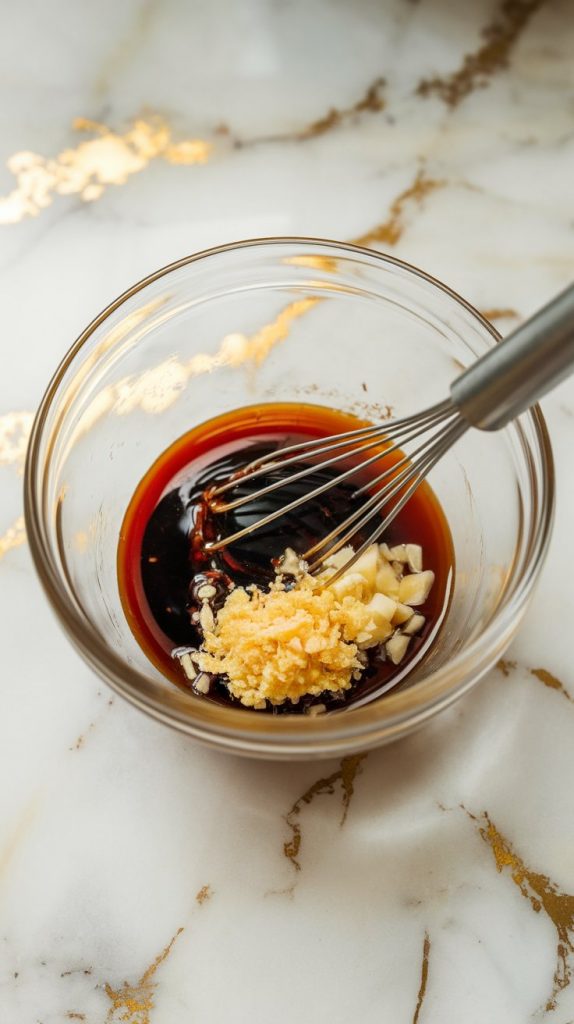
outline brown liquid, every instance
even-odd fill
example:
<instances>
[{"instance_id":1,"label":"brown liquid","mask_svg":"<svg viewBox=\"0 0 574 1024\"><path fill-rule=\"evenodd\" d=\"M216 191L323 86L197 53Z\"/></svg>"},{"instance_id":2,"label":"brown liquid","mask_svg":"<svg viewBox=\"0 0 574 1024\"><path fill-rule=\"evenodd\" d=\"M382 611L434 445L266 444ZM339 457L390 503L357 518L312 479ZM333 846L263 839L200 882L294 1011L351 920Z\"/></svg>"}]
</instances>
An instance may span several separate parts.
<instances>
[{"instance_id":1,"label":"brown liquid","mask_svg":"<svg viewBox=\"0 0 574 1024\"><path fill-rule=\"evenodd\" d=\"M199 647L201 636L191 617L198 607L197 588L208 579L216 586L215 611L226 599L229 580L243 586L254 582L264 588L274 577L273 561L289 546L302 553L365 502L365 495L356 496L357 488L372 481L382 469L378 461L296 510L232 546L208 556L201 539L226 536L329 479L334 479L353 463L348 460L328 469L315 468L312 475L236 511L218 515L206 515L205 489L222 482L253 458L293 443L352 430L369 424L353 416L320 406L290 403L250 406L210 420L181 437L160 456L138 486L124 517L118 549L118 573L120 594L127 620L140 646L157 668L180 687L191 689L178 662L170 656L175 646ZM441 508L429 485L423 482L381 538L391 545L407 542L422 544L424 568L434 570L435 582L426 603L419 609L427 619L422 633L411 639L407 655L398 667L378 659L376 649L369 653L369 663L362 677L344 697L345 706L376 693L414 660L445 609L453 551L449 528ZM310 703L326 703L329 709L343 706L339 697L319 698L268 710L299 713ZM216 681L206 699L240 707L221 681ZM255 483L239 483L233 498L271 481L264 477ZM376 518L352 539L355 548L368 537L377 522ZM385 458L397 462L401 453L393 453Z\"/></svg>"}]
</instances>

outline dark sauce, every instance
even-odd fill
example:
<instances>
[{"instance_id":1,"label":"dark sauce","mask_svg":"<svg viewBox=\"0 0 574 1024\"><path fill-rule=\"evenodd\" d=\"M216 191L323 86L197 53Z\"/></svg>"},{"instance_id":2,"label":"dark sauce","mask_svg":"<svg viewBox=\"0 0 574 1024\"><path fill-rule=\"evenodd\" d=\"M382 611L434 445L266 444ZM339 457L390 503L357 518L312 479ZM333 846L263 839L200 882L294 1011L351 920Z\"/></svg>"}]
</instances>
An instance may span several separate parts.
<instances>
[{"instance_id":1,"label":"dark sauce","mask_svg":"<svg viewBox=\"0 0 574 1024\"><path fill-rule=\"evenodd\" d=\"M204 493L240 470L249 461L293 443L352 430L368 424L351 415L315 405L284 403L247 407L206 422L176 441L152 466L134 493L122 524L118 553L118 574L121 599L130 628L147 656L173 682L191 692L191 687L172 652L175 647L198 647L202 639L195 620L200 606L198 590L208 582L216 589L210 605L215 612L225 602L230 584L267 586L276 577L273 563L288 546L301 554L362 505L366 497L355 493L380 472L380 463L362 469L347 480L339 480L318 498L217 553L207 554L203 542L228 536L350 468L351 459L330 468L315 466L309 476L235 510L217 515L209 512ZM277 713L302 713L310 703L325 703L330 711L375 695L401 676L416 659L445 611L453 558L452 539L443 512L431 488L424 482L390 525L383 538L390 546L408 541L423 545L424 568L435 571L435 581L427 602L419 609L427 619L421 634L411 639L407 654L398 667L380 659L376 648L368 652L369 660L361 679L344 695L303 699L296 706L288 703L267 710ZM223 682L216 679L204 700L242 707L228 692ZM239 482L231 496L254 493L254 482ZM374 522L353 538L354 548L367 539ZM256 483L263 486L277 478L277 469ZM400 452L385 457L398 462Z\"/></svg>"}]
</instances>

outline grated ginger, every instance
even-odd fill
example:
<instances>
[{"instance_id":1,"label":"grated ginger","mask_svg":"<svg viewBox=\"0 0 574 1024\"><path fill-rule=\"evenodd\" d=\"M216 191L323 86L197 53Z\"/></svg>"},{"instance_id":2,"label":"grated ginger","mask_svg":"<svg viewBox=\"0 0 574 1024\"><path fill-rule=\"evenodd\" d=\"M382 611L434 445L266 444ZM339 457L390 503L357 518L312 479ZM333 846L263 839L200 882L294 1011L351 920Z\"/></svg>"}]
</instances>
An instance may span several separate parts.
<instances>
[{"instance_id":1,"label":"grated ginger","mask_svg":"<svg viewBox=\"0 0 574 1024\"><path fill-rule=\"evenodd\" d=\"M414 614L411 605L423 603L435 578L430 571L403 575L403 568L393 571L385 547L373 544L347 572L331 586L326 586L329 576L349 558L350 549L345 549L327 561L327 569L318 580L302 571L294 588L286 591L280 579L267 593L255 587L233 589L215 618L211 615L202 623L204 636L200 651L192 655L200 672L224 676L229 692L247 707L264 708L267 701L276 705L323 693L341 693L349 689L365 668L364 650L393 639ZM388 655L395 663L403 657L409 642L406 636L400 646L390 643ZM411 588L403 586L409 579Z\"/></svg>"},{"instance_id":2,"label":"grated ginger","mask_svg":"<svg viewBox=\"0 0 574 1024\"><path fill-rule=\"evenodd\" d=\"M370 616L365 605L354 597L346 596L341 600L329 589L319 590L310 577L302 580L297 589L265 592L255 589L249 592L239 587L232 592L218 614L215 630L206 632L197 661L200 670L227 676L229 692L247 706L256 707L266 700L276 705L290 699L294 704L304 695L317 695L325 691L337 692L349 689L354 671L362 669L356 638L369 626Z\"/></svg>"}]
</instances>

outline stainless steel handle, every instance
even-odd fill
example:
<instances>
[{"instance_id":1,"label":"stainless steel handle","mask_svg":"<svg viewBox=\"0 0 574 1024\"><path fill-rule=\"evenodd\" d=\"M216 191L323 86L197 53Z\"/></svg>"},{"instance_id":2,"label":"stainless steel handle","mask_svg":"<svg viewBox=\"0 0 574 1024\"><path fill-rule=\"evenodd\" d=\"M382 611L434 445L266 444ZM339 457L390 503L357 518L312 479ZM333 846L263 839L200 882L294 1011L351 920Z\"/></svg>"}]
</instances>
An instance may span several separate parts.
<instances>
[{"instance_id":1,"label":"stainless steel handle","mask_svg":"<svg viewBox=\"0 0 574 1024\"><path fill-rule=\"evenodd\" d=\"M464 418L473 426L486 430L495 430L504 426L574 371L574 285L573 284L455 379L450 390L452 400Z\"/></svg>"}]
</instances>

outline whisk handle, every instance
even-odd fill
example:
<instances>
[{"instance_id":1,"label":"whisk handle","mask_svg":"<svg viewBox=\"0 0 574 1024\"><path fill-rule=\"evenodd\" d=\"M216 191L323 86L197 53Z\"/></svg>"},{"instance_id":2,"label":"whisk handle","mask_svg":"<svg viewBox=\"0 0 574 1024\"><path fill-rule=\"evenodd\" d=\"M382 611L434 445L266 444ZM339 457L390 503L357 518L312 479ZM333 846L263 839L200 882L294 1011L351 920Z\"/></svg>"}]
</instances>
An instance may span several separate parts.
<instances>
[{"instance_id":1,"label":"whisk handle","mask_svg":"<svg viewBox=\"0 0 574 1024\"><path fill-rule=\"evenodd\" d=\"M574 371L574 285L573 284L461 374L451 385L451 398L464 418L473 426L486 430L500 429L543 396Z\"/></svg>"}]
</instances>

